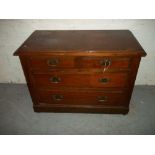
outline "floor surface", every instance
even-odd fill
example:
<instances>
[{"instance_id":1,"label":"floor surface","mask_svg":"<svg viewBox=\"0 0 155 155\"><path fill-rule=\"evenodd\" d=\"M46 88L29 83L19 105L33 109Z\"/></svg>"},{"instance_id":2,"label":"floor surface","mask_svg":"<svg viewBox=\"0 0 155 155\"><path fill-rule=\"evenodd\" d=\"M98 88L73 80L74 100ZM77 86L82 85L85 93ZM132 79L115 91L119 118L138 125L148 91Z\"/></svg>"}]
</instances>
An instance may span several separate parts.
<instances>
[{"instance_id":1,"label":"floor surface","mask_svg":"<svg viewBox=\"0 0 155 155\"><path fill-rule=\"evenodd\" d=\"M26 84L0 84L0 135L7 134L36 134L47 135L51 134L58 135L70 134L79 135L93 135L106 134L111 135L120 134L155 134L155 86L135 86L130 106L130 112L126 115L121 115L99 114L90 114L68 113L37 113L33 112L31 99Z\"/></svg>"}]
</instances>

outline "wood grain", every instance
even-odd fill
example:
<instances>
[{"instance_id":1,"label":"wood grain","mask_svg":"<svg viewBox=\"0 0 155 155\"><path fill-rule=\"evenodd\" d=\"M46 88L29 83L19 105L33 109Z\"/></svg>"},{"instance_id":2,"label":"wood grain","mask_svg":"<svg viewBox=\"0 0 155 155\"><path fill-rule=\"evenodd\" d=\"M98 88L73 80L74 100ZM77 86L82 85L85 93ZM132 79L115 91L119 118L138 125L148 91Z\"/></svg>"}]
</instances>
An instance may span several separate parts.
<instances>
[{"instance_id":1,"label":"wood grain","mask_svg":"<svg viewBox=\"0 0 155 155\"><path fill-rule=\"evenodd\" d=\"M16 51L13 55L19 55L30 93L33 103L33 108L35 112L73 112L96 113L107 113L126 114L129 110L129 105L140 61L142 56L146 56L146 53L130 31L126 30L79 30L75 31L67 30L68 31L61 30L59 31L35 31Z\"/></svg>"},{"instance_id":2,"label":"wood grain","mask_svg":"<svg viewBox=\"0 0 155 155\"><path fill-rule=\"evenodd\" d=\"M128 30L56 30L52 31L42 30L37 30L29 37L15 53L15 55L24 54L30 54L28 53L38 54L38 52L44 53L49 52L57 52L55 53L63 52L67 53L74 52L84 52L88 53L99 52L105 53L103 52L113 52L117 54L120 50L123 54L127 53L134 54L136 53L142 55L146 55L145 51L143 49L131 32Z\"/></svg>"}]
</instances>

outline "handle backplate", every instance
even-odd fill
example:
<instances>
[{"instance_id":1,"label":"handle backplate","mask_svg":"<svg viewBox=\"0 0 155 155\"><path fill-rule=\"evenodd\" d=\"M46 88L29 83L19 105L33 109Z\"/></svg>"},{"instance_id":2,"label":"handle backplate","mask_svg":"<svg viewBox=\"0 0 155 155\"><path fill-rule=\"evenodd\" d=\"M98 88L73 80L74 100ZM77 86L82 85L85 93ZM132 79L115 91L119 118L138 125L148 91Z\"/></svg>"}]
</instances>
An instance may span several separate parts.
<instances>
[{"instance_id":1,"label":"handle backplate","mask_svg":"<svg viewBox=\"0 0 155 155\"><path fill-rule=\"evenodd\" d=\"M53 76L55 77L51 77L50 80L51 83L60 83L61 82L61 78L59 77Z\"/></svg>"},{"instance_id":2,"label":"handle backplate","mask_svg":"<svg viewBox=\"0 0 155 155\"><path fill-rule=\"evenodd\" d=\"M53 67L58 65L59 61L58 59L54 58L50 59L48 59L47 62L48 66L49 66Z\"/></svg>"},{"instance_id":3,"label":"handle backplate","mask_svg":"<svg viewBox=\"0 0 155 155\"><path fill-rule=\"evenodd\" d=\"M108 97L106 96L99 96L98 99L99 102L107 102L108 101Z\"/></svg>"},{"instance_id":4,"label":"handle backplate","mask_svg":"<svg viewBox=\"0 0 155 155\"><path fill-rule=\"evenodd\" d=\"M63 100L64 96L63 98L63 95L55 94L57 95L52 95L53 100L55 101L59 101Z\"/></svg>"},{"instance_id":5,"label":"handle backplate","mask_svg":"<svg viewBox=\"0 0 155 155\"><path fill-rule=\"evenodd\" d=\"M99 78L99 82L103 84L105 84L109 82L111 80L108 78Z\"/></svg>"}]
</instances>

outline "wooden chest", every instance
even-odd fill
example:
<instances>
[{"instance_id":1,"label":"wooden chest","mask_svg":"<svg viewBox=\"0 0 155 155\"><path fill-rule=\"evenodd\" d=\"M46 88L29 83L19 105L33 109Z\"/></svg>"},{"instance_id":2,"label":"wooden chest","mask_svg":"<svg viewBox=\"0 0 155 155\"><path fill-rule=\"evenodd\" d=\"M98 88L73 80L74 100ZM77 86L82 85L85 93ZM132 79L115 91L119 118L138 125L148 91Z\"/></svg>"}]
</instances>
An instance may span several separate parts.
<instances>
[{"instance_id":1,"label":"wooden chest","mask_svg":"<svg viewBox=\"0 0 155 155\"><path fill-rule=\"evenodd\" d=\"M34 111L39 112L78 112L101 113L119 113L126 114L129 110L129 105L141 57L146 55L146 53L135 38L130 31L126 30L59 30L55 31L37 30L28 38L14 54L19 56L27 82L30 93L32 98Z\"/></svg>"}]
</instances>

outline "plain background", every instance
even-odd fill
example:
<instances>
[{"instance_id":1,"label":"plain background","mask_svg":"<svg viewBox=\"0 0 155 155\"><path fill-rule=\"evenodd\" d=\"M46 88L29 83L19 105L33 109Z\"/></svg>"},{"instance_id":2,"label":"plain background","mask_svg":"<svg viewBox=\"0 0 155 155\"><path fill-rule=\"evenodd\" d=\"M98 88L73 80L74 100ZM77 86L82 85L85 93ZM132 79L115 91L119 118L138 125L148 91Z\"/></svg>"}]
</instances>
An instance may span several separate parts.
<instances>
[{"instance_id":1,"label":"plain background","mask_svg":"<svg viewBox=\"0 0 155 155\"><path fill-rule=\"evenodd\" d=\"M55 20L31 20L2 20L1 18L0 23L0 79L0 83L25 83L25 79L23 73L20 62L18 57L13 56L14 51L21 45L34 30L39 29L44 30L42 29L49 30L65 30L90 29L88 30L95 29L99 30L106 29L130 29L147 53L146 57L142 59L138 73L136 81L136 85L155 85L155 73L151 70L155 68L155 42L154 44L155 38L155 20L140 20L136 19L130 20L122 20L112 19L108 20L104 19L93 19L95 20L87 19L80 20L78 19L74 19L67 20L63 19Z\"/></svg>"}]
</instances>

